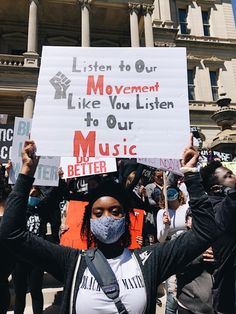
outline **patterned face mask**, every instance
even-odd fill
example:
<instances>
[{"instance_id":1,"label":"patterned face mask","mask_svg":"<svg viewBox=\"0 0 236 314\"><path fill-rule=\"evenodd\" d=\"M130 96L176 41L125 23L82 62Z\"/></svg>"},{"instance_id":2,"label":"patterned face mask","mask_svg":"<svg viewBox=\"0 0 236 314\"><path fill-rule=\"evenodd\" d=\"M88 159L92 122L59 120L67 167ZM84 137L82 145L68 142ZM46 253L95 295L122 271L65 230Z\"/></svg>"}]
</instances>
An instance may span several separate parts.
<instances>
[{"instance_id":1,"label":"patterned face mask","mask_svg":"<svg viewBox=\"0 0 236 314\"><path fill-rule=\"evenodd\" d=\"M101 242L107 244L115 243L123 234L125 231L125 217L119 218L115 218L111 216L102 216L102 217L94 219L90 219L90 221L91 231L96 238Z\"/></svg>"}]
</instances>

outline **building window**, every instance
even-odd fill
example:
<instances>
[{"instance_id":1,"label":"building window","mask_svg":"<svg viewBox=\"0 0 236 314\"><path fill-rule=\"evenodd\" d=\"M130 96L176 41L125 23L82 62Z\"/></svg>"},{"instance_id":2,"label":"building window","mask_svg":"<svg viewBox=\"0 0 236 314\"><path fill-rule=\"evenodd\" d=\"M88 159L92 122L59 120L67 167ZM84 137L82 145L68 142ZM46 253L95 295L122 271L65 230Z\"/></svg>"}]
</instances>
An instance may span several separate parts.
<instances>
[{"instance_id":1,"label":"building window","mask_svg":"<svg viewBox=\"0 0 236 314\"><path fill-rule=\"evenodd\" d=\"M203 26L203 30L204 36L210 36L210 26L209 22L210 16L209 11L202 11L202 16Z\"/></svg>"},{"instance_id":2,"label":"building window","mask_svg":"<svg viewBox=\"0 0 236 314\"><path fill-rule=\"evenodd\" d=\"M187 9L178 9L179 20L180 32L182 34L189 34L189 30L187 26L188 26L187 20L187 16L188 14Z\"/></svg>"},{"instance_id":3,"label":"building window","mask_svg":"<svg viewBox=\"0 0 236 314\"><path fill-rule=\"evenodd\" d=\"M192 69L188 69L188 96L189 100L195 100L195 87L194 83L195 71Z\"/></svg>"},{"instance_id":4,"label":"building window","mask_svg":"<svg viewBox=\"0 0 236 314\"><path fill-rule=\"evenodd\" d=\"M12 49L10 53L12 54L10 55L23 55L23 53L27 52L25 50L13 49Z\"/></svg>"},{"instance_id":5,"label":"building window","mask_svg":"<svg viewBox=\"0 0 236 314\"><path fill-rule=\"evenodd\" d=\"M217 101L219 97L218 90L218 71L210 71L210 78L211 86L213 101Z\"/></svg>"}]
</instances>

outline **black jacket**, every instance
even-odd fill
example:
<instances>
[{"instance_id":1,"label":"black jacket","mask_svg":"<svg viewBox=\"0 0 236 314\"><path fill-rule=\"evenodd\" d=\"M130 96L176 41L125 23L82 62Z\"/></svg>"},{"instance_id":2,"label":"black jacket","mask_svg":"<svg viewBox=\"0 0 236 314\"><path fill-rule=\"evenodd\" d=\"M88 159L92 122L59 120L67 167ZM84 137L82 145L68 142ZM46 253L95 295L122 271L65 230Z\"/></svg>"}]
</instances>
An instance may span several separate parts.
<instances>
[{"instance_id":1,"label":"black jacket","mask_svg":"<svg viewBox=\"0 0 236 314\"><path fill-rule=\"evenodd\" d=\"M177 297L181 304L185 306L187 309L196 314L213 314L212 290L213 282L212 274L214 266L214 263L210 262L205 262L202 255L201 255L195 259L195 260L185 267L184 271L177 275Z\"/></svg>"},{"instance_id":2,"label":"black jacket","mask_svg":"<svg viewBox=\"0 0 236 314\"><path fill-rule=\"evenodd\" d=\"M15 264L15 260L13 255L12 254L4 244L3 241L0 241L0 249L1 253L0 264L0 287L3 283L4 284L7 282L8 278L12 272L14 268ZM0 227L2 218L0 215Z\"/></svg>"},{"instance_id":3,"label":"black jacket","mask_svg":"<svg viewBox=\"0 0 236 314\"><path fill-rule=\"evenodd\" d=\"M214 309L225 314L229 314L236 313L236 230L235 226L236 216L236 189L232 189L226 196L222 195L210 196L211 201L215 212L215 218L219 228L221 229L222 233L218 239L214 242L212 246L216 263L216 270L214 273L213 299Z\"/></svg>"},{"instance_id":4,"label":"black jacket","mask_svg":"<svg viewBox=\"0 0 236 314\"><path fill-rule=\"evenodd\" d=\"M173 274L182 270L183 267L209 247L216 236L216 227L211 204L200 182L200 177L198 173L192 173L186 176L186 184L188 188L190 196L190 204L193 214L193 225L192 230L181 235L175 240L166 243L154 245L140 249L134 250L134 254L141 269L143 276L147 294L147 301L146 314L154 314L156 306L156 293L158 285ZM64 291L61 309L61 313L65 314L69 313L71 290L75 266L79 256L82 256L73 294L73 313L75 313L75 300L81 278L86 267L85 260L81 251L67 247L63 247L49 242L39 237L34 236L25 230L24 212L26 207L29 191L33 182L33 178L20 174L18 178L15 186L7 202L7 206L0 230L0 240L5 241L14 253L43 268L64 284Z\"/></svg>"}]
</instances>

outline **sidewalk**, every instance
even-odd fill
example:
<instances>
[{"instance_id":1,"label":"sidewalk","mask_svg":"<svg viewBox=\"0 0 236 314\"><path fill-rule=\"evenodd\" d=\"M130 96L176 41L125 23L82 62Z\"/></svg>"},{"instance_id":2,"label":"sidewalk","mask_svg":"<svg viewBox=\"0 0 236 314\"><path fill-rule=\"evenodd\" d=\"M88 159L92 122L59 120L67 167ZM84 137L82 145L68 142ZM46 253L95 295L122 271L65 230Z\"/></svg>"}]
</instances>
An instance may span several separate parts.
<instances>
[{"instance_id":1,"label":"sidewalk","mask_svg":"<svg viewBox=\"0 0 236 314\"><path fill-rule=\"evenodd\" d=\"M44 312L42 313L49 314L58 314L59 312L60 306L61 294L63 289L60 283L56 280L50 275L46 273L44 275L43 289L44 303ZM27 293L26 298L26 305L25 309L24 314L33 314L32 307L31 297L29 293ZM12 314L14 313L13 309L14 299L14 290L12 286L10 290L11 292L11 306L10 311L7 312L7 314Z\"/></svg>"}]
</instances>

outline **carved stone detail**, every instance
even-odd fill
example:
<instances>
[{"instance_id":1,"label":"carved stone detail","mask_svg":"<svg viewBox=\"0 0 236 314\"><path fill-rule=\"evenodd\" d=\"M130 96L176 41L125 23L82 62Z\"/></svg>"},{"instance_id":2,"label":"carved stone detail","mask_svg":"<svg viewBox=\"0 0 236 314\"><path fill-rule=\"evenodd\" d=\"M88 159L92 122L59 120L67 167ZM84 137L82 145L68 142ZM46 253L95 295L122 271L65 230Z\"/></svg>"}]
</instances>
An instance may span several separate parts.
<instances>
[{"instance_id":1,"label":"carved stone detail","mask_svg":"<svg viewBox=\"0 0 236 314\"><path fill-rule=\"evenodd\" d=\"M141 4L132 2L129 2L128 4L129 12L132 16L133 13L136 13L138 15L141 11Z\"/></svg>"},{"instance_id":2,"label":"carved stone detail","mask_svg":"<svg viewBox=\"0 0 236 314\"><path fill-rule=\"evenodd\" d=\"M39 0L29 0L29 4L31 4L33 1L38 7L39 3Z\"/></svg>"},{"instance_id":3,"label":"carved stone detail","mask_svg":"<svg viewBox=\"0 0 236 314\"><path fill-rule=\"evenodd\" d=\"M148 4L144 4L146 3L142 4L142 13L145 17L148 13L150 16L153 14L154 7L155 9L154 5Z\"/></svg>"},{"instance_id":4,"label":"carved stone detail","mask_svg":"<svg viewBox=\"0 0 236 314\"><path fill-rule=\"evenodd\" d=\"M89 10L90 9L92 0L77 0L78 3L81 7L83 10L85 7Z\"/></svg>"}]
</instances>

